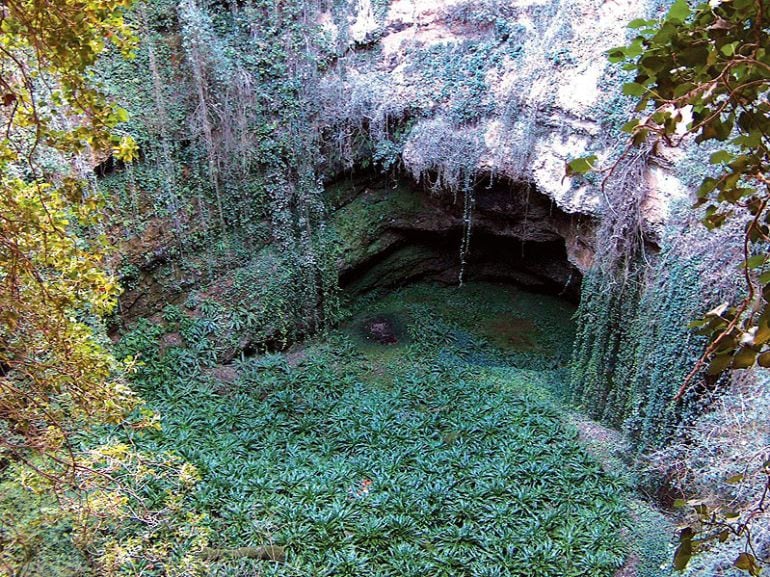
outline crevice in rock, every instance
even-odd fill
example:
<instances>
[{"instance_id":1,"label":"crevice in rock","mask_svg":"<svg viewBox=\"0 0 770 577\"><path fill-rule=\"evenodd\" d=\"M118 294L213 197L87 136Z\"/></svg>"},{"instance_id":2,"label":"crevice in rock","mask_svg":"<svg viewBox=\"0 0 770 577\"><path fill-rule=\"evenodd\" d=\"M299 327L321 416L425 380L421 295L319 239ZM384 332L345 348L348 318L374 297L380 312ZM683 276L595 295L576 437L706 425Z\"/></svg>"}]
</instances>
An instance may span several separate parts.
<instances>
[{"instance_id":1,"label":"crevice in rock","mask_svg":"<svg viewBox=\"0 0 770 577\"><path fill-rule=\"evenodd\" d=\"M535 291L558 295L577 302L583 274L568 261L563 241L526 242L477 230L468 253L464 276L465 281L490 281L518 285ZM448 284L458 284L460 269L459 248L462 237L462 229L455 228L443 232L405 231L400 241L371 259L341 276L341 285L352 293L366 292L379 288L394 288L418 281L432 281Z\"/></svg>"}]
</instances>

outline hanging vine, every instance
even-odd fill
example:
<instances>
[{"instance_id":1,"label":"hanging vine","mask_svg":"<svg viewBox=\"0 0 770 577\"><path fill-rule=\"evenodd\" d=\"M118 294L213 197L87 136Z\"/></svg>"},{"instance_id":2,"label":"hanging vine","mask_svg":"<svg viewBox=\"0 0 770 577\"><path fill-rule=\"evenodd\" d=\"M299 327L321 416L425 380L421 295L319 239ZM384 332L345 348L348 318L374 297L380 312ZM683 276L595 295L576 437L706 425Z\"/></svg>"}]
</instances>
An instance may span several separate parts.
<instances>
[{"instance_id":1,"label":"hanging vine","mask_svg":"<svg viewBox=\"0 0 770 577\"><path fill-rule=\"evenodd\" d=\"M469 175L465 176L463 186L463 232L460 250L460 266L458 280L460 286L463 286L467 258L470 248L471 236L473 221L473 212L475 200L473 184Z\"/></svg>"},{"instance_id":2,"label":"hanging vine","mask_svg":"<svg viewBox=\"0 0 770 577\"><path fill-rule=\"evenodd\" d=\"M597 236L597 251L594 268L585 276L578 315L579 325L574 349L571 398L592 416L624 430L634 439L638 450L660 447L674 436L686 433L686 425L709 402L706 393L715 380L701 374L700 385L694 388L680 402L674 397L703 346L703 339L690 331L689 322L738 289L730 272L730 259L735 257L737 230L725 230L721 236L704 241L704 230L687 211L678 223L675 218L660 240L660 249L652 252L647 249L642 212L646 198L645 179L650 150L640 150L636 156L623 160L605 188L608 206Z\"/></svg>"}]
</instances>

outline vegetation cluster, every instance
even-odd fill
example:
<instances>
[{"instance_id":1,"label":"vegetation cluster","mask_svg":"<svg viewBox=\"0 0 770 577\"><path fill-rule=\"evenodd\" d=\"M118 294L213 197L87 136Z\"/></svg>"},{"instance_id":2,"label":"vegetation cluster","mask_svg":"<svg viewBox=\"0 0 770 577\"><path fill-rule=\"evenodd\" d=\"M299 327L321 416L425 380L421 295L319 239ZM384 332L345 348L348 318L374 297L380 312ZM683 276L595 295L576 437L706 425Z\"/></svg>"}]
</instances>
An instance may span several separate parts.
<instances>
[{"instance_id":1,"label":"vegetation cluster","mask_svg":"<svg viewBox=\"0 0 770 577\"><path fill-rule=\"evenodd\" d=\"M227 379L201 349L189 320L168 307L163 325L141 324L122 339L118 353L146 359L133 379L134 386L164 415L164 429L132 437L132 442L151 454L173 450L194 466L199 478L191 506L204 520L210 540L197 554L212 557L212 574L237 575L250 569L277 575L324 571L340 575L460 575L612 575L626 557L619 530L627 521L624 498L627 487L582 450L575 430L563 424L544 390L528 384L534 370L553 375L554 385L564 378L572 328L569 309L557 299L490 285L469 285L461 289L415 286L385 297L352 304L352 316L341 329L294 351L242 359L227 368ZM371 343L360 332L366 318L384 313L402 319L408 338L394 345ZM493 328L500 315L526 314L539 306L538 335L521 335L522 341L500 338ZM239 552L242 547L279 547L285 559L264 561ZM179 345L160 348L165 333L182 334Z\"/></svg>"},{"instance_id":2,"label":"vegetation cluster","mask_svg":"<svg viewBox=\"0 0 770 577\"><path fill-rule=\"evenodd\" d=\"M659 18L635 20L631 42L610 56L630 63L612 78L615 93L596 109L605 128L624 115L632 98L659 108L623 127L638 146L614 157L613 176L605 183L594 265L585 275L580 307L494 285L462 284L473 235L479 175L493 182L499 170L529 183L536 140L554 119L555 96L543 72L580 65L572 50L576 4L554 0L525 8L488 1L454 3L442 16L448 28L477 31L459 42L407 43L399 84L379 60L388 1L372 2L366 35L354 35L351 3L185 0L113 1L69 0L52 16L38 0L9 0L0 7L0 116L8 128L0 144L3 195L0 218L0 574L121 575L614 575L630 554L650 576L668 572L658 555L627 543L629 533L661 545L629 520L629 506L654 514L631 499L631 479L587 453L579 431L564 422L563 401L624 432L662 478L649 482L699 517L681 535L673 566L684 569L693 553L712 542L746 536L754 510L727 510L725 499L743 506L766 470L749 471L741 452L718 470L702 465L710 410L720 398L720 371L768 364L766 151L766 28L751 2L739 0L691 6L678 0ZM393 210L413 207L403 177L462 206L459 289L420 285L347 303L339 287L339 269L373 257L369 243ZM676 138L688 105L699 141L719 141L701 188L708 226L722 229L708 241L690 218L672 218L665 230L651 231L641 215L649 201L645 179L663 144ZM337 199L329 182L346 171L373 170L396 185L387 201ZM369 341L360 334L376 314L400 324L386 343ZM737 293L731 266L742 260L750 296L735 308L718 306ZM731 564L757 575L761 556L749 540ZM733 480L708 502L683 501L680 496L718 483L710 475ZM133 250L124 258L108 255L107 238ZM570 163L570 175L590 169L593 158ZM511 69L520 83L514 91L500 82ZM699 336L686 323L705 312ZM101 319L113 312L113 344ZM712 371L690 372L706 359ZM481 130L496 121L496 136ZM697 353L714 337L704 359ZM678 467L661 466L672 455Z\"/></svg>"}]
</instances>

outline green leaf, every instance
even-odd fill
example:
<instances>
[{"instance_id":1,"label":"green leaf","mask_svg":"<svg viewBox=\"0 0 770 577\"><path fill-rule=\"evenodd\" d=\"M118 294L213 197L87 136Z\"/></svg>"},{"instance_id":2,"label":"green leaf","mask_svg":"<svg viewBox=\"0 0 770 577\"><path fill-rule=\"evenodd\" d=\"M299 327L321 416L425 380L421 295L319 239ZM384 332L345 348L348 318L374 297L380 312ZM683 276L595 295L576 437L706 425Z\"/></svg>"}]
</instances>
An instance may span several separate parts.
<instances>
[{"instance_id":1,"label":"green leaf","mask_svg":"<svg viewBox=\"0 0 770 577\"><path fill-rule=\"evenodd\" d=\"M707 369L708 374L713 375L719 374L725 371L731 365L732 361L732 357L728 354L722 354L714 357L709 364L708 371Z\"/></svg>"},{"instance_id":2,"label":"green leaf","mask_svg":"<svg viewBox=\"0 0 770 577\"><path fill-rule=\"evenodd\" d=\"M624 49L624 54L627 59L634 58L644 53L645 49L644 43L645 39L639 35L627 46Z\"/></svg>"},{"instance_id":3,"label":"green leaf","mask_svg":"<svg viewBox=\"0 0 770 577\"><path fill-rule=\"evenodd\" d=\"M732 213L718 213L714 212L714 213L708 215L703 221L704 225L711 230L720 227L726 221L728 217Z\"/></svg>"},{"instance_id":4,"label":"green leaf","mask_svg":"<svg viewBox=\"0 0 770 577\"><path fill-rule=\"evenodd\" d=\"M745 369L754 365L757 355L757 351L748 348L744 348L736 352L732 364L732 369Z\"/></svg>"},{"instance_id":5,"label":"green leaf","mask_svg":"<svg viewBox=\"0 0 770 577\"><path fill-rule=\"evenodd\" d=\"M632 139L632 143L636 146L638 146L645 142L648 136L649 132L647 129L641 129L633 133Z\"/></svg>"},{"instance_id":6,"label":"green leaf","mask_svg":"<svg viewBox=\"0 0 770 577\"><path fill-rule=\"evenodd\" d=\"M726 481L727 484L734 485L738 484L742 482L744 478L744 474L740 472L740 474L733 475L727 478Z\"/></svg>"},{"instance_id":7,"label":"green leaf","mask_svg":"<svg viewBox=\"0 0 770 577\"><path fill-rule=\"evenodd\" d=\"M714 190L715 190L718 182L715 178L707 177L703 181L697 193L698 197L703 198L705 197Z\"/></svg>"},{"instance_id":8,"label":"green leaf","mask_svg":"<svg viewBox=\"0 0 770 577\"><path fill-rule=\"evenodd\" d=\"M113 147L113 153L118 159L127 163L130 163L139 157L139 149L137 144L131 136L123 136L120 140L117 146Z\"/></svg>"},{"instance_id":9,"label":"green leaf","mask_svg":"<svg viewBox=\"0 0 770 577\"><path fill-rule=\"evenodd\" d=\"M639 119L632 119L624 124L621 128L621 131L628 133L632 133L634 130L640 123Z\"/></svg>"},{"instance_id":10,"label":"green leaf","mask_svg":"<svg viewBox=\"0 0 770 577\"><path fill-rule=\"evenodd\" d=\"M760 267L764 265L768 256L764 254L759 254L751 257L742 263L741 268L755 269Z\"/></svg>"},{"instance_id":11,"label":"green leaf","mask_svg":"<svg viewBox=\"0 0 770 577\"><path fill-rule=\"evenodd\" d=\"M729 537L730 533L728 529L724 529L719 533L718 538L721 543L723 543L727 541Z\"/></svg>"},{"instance_id":12,"label":"green leaf","mask_svg":"<svg viewBox=\"0 0 770 577\"><path fill-rule=\"evenodd\" d=\"M739 569L749 572L751 576L759 576L761 569L755 557L751 553L745 552L739 555L734 562L734 566Z\"/></svg>"},{"instance_id":13,"label":"green leaf","mask_svg":"<svg viewBox=\"0 0 770 577\"><path fill-rule=\"evenodd\" d=\"M690 8L686 0L676 0L671 7L666 18L667 21L672 21L684 22L690 14L691 12Z\"/></svg>"},{"instance_id":14,"label":"green leaf","mask_svg":"<svg viewBox=\"0 0 770 577\"><path fill-rule=\"evenodd\" d=\"M628 23L628 28L633 29L637 29L647 27L654 25L654 21L641 18L630 21L629 25Z\"/></svg>"},{"instance_id":15,"label":"green leaf","mask_svg":"<svg viewBox=\"0 0 770 577\"><path fill-rule=\"evenodd\" d=\"M620 47L612 49L607 53L609 61L612 63L617 63L621 62L626 59L626 55L624 47Z\"/></svg>"},{"instance_id":16,"label":"green leaf","mask_svg":"<svg viewBox=\"0 0 770 577\"><path fill-rule=\"evenodd\" d=\"M623 94L629 96L636 97L640 97L644 95L647 91L646 87L638 83L633 82L623 84Z\"/></svg>"},{"instance_id":17,"label":"green leaf","mask_svg":"<svg viewBox=\"0 0 770 577\"><path fill-rule=\"evenodd\" d=\"M735 54L735 50L739 43L738 41L723 45L719 51L726 56L731 58Z\"/></svg>"},{"instance_id":18,"label":"green leaf","mask_svg":"<svg viewBox=\"0 0 770 577\"><path fill-rule=\"evenodd\" d=\"M116 107L114 111L118 122L126 122L129 120L130 116L127 110L121 107Z\"/></svg>"},{"instance_id":19,"label":"green leaf","mask_svg":"<svg viewBox=\"0 0 770 577\"><path fill-rule=\"evenodd\" d=\"M673 566L675 570L680 571L684 570L687 566L693 554L692 539L685 539L680 543L675 552L673 562Z\"/></svg>"},{"instance_id":20,"label":"green leaf","mask_svg":"<svg viewBox=\"0 0 770 577\"><path fill-rule=\"evenodd\" d=\"M709 160L710 164L725 164L730 162L733 160L734 156L730 153L724 150L721 150L716 152L711 155Z\"/></svg>"},{"instance_id":21,"label":"green leaf","mask_svg":"<svg viewBox=\"0 0 770 577\"><path fill-rule=\"evenodd\" d=\"M568 176L585 174L593 169L594 164L598 158L595 154L590 156L577 158L571 161L567 165L567 169L566 171Z\"/></svg>"}]
</instances>

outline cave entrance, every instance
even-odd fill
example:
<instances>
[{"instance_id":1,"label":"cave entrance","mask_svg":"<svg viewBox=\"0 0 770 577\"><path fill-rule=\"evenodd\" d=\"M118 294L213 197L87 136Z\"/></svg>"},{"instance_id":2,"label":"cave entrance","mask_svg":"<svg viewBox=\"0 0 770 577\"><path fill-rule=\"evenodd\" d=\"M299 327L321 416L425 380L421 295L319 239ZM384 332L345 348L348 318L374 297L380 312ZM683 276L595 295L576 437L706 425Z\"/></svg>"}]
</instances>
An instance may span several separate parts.
<instances>
[{"instance_id":1,"label":"cave entrance","mask_svg":"<svg viewBox=\"0 0 770 577\"><path fill-rule=\"evenodd\" d=\"M568 260L562 243L556 241L530 243L484 231L476 231L465 259L462 276L463 282L488 281L519 286L535 292L559 295L577 302L582 275ZM357 294L380 288L396 288L420 281L432 281L450 285L459 284L461 271L460 248L464 231L460 229L438 232L411 231L404 234L403 240L389 250L382 253L363 267L349 271L341 277L342 287L348 291Z\"/></svg>"},{"instance_id":2,"label":"cave entrance","mask_svg":"<svg viewBox=\"0 0 770 577\"><path fill-rule=\"evenodd\" d=\"M582 274L576 263L585 263L590 257L590 240L593 223L589 217L568 214L556 207L550 198L539 192L533 184L488 176L480 177L472 193L474 202L469 249L461 255L467 219L462 194L438 194L407 180L389 181L351 176L345 206L339 211L338 223L347 229L347 257L340 276L342 287L350 294L357 295L377 289L393 289L420 281L457 285L462 274L463 282L484 281L515 285L531 291L558 295L573 302L578 302ZM360 231L351 230L350 221L359 222Z\"/></svg>"}]
</instances>

